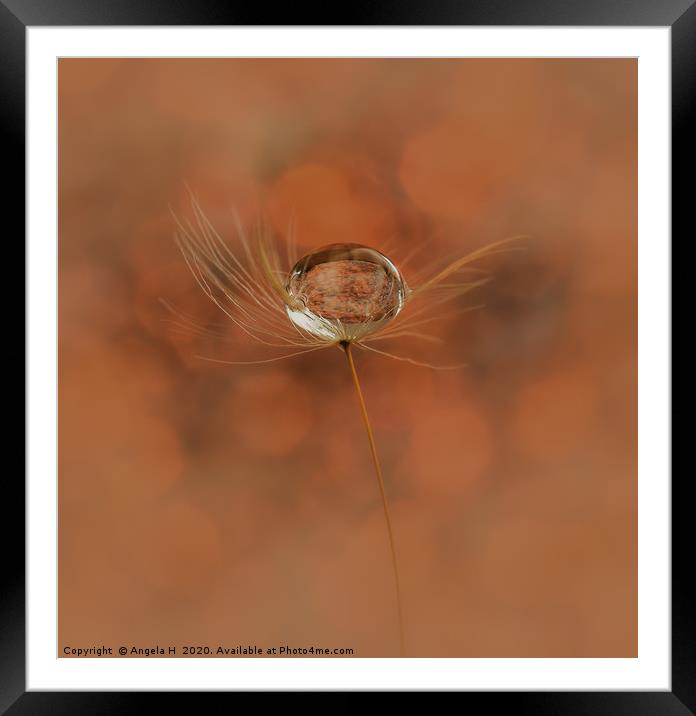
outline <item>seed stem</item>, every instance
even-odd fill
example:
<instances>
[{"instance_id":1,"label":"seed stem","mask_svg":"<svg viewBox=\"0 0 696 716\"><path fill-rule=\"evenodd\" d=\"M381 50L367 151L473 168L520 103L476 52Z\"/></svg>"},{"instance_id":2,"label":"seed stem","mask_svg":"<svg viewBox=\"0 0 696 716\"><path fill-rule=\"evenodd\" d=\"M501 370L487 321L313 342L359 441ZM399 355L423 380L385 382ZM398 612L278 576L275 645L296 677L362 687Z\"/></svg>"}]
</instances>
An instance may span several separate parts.
<instances>
[{"instance_id":1,"label":"seed stem","mask_svg":"<svg viewBox=\"0 0 696 716\"><path fill-rule=\"evenodd\" d=\"M353 382L359 402L363 421L366 431L381 496L388 536L395 584L399 632L400 656L405 657L405 644L400 583L395 544L383 477L374 437L370 423L364 398L352 355L350 342L344 340L341 345L346 355Z\"/></svg>"}]
</instances>

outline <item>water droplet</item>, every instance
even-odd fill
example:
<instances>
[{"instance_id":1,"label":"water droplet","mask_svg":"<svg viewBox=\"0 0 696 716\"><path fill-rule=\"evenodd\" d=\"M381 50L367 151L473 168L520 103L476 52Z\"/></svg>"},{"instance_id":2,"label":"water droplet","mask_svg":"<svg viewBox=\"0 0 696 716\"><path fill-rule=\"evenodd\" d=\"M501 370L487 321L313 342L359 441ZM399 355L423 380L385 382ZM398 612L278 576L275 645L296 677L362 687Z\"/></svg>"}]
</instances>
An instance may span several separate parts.
<instances>
[{"instance_id":1,"label":"water droplet","mask_svg":"<svg viewBox=\"0 0 696 716\"><path fill-rule=\"evenodd\" d=\"M327 245L299 259L288 276L286 289L295 306L287 306L288 315L295 325L315 336L330 340L357 340L380 328L393 319L402 310L408 289L397 268L386 256L371 248L353 243Z\"/></svg>"}]
</instances>

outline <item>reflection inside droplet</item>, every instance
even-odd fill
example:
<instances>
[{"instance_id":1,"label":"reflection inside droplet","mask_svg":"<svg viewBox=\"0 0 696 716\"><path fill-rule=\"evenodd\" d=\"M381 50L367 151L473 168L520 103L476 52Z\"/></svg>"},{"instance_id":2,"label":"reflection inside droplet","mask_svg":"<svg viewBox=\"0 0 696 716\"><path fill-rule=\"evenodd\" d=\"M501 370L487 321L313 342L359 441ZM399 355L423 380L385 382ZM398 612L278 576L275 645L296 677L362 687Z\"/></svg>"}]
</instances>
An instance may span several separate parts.
<instances>
[{"instance_id":1,"label":"reflection inside droplet","mask_svg":"<svg viewBox=\"0 0 696 716\"><path fill-rule=\"evenodd\" d=\"M385 256L376 250L357 244L333 244L321 248L305 256L296 263L288 277L286 290L297 306L287 306L288 315L295 325L315 336L331 340L356 340L378 329L394 318L402 308L407 294L406 284L394 264Z\"/></svg>"}]
</instances>

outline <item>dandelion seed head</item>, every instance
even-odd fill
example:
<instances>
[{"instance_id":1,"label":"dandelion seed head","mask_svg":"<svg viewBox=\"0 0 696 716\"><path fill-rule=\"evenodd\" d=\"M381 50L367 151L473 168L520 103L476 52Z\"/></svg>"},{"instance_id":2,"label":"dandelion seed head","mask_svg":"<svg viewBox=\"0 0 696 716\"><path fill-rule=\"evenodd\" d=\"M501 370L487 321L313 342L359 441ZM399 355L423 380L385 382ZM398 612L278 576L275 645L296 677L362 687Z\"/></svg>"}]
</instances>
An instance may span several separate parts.
<instances>
[{"instance_id":1,"label":"dandelion seed head","mask_svg":"<svg viewBox=\"0 0 696 716\"><path fill-rule=\"evenodd\" d=\"M335 341L353 341L358 340L380 329L397 316L406 302L408 289L404 280L393 262L377 250L358 244L344 244L327 245L302 257L294 266L288 276L285 289L292 300L286 307L288 317L298 327L319 338Z\"/></svg>"},{"instance_id":2,"label":"dandelion seed head","mask_svg":"<svg viewBox=\"0 0 696 716\"><path fill-rule=\"evenodd\" d=\"M489 280L484 271L471 265L477 261L512 249L507 245L522 237L504 239L454 259L439 268L421 263L415 285L407 285L397 265L384 254L370 247L353 243L331 244L315 250L296 261L294 224L290 229L284 247L262 218L248 230L236 219L236 228L229 240L222 237L205 215L195 196L191 194L192 218L180 219L173 213L176 226L175 239L194 278L204 293L239 330L269 348L283 349L282 354L256 360L238 360L199 355L201 359L224 364L265 364L336 346L345 348L350 344L386 357L430 368L448 369L462 366L438 366L374 347L372 343L406 338L441 344L443 339L423 331L422 326L481 307L476 305L444 313L443 308ZM175 317L173 323L179 330L213 338L222 336L208 326L202 326L165 300L164 304ZM399 264L402 268L415 255L412 250Z\"/></svg>"}]
</instances>

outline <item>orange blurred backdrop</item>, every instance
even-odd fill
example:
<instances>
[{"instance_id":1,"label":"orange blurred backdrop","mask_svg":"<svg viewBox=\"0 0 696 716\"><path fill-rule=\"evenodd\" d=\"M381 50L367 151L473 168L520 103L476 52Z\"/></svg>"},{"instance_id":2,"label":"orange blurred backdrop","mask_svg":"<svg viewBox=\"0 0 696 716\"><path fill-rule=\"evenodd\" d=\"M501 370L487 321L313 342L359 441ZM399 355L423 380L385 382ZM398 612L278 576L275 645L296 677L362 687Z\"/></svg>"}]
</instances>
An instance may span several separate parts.
<instances>
[{"instance_id":1,"label":"orange blurred backdrop","mask_svg":"<svg viewBox=\"0 0 696 716\"><path fill-rule=\"evenodd\" d=\"M459 371L434 371L358 350L356 358L382 459L400 561L409 656L433 657L629 657L637 655L637 69L635 60L65 59L59 61L59 646L235 645L350 647L358 657L396 656L398 649L392 576L380 498L344 356L335 348L266 365L230 366L199 360L198 353L230 360L253 360L274 355L240 331L202 294L174 244L171 210L186 213L189 185L221 235L233 237L235 209L245 223L265 214L282 242L293 216L300 253L334 242L359 241L399 258L419 249L404 271L407 281L423 263L467 253L499 239L525 234L524 248L487 261L495 280L460 299L457 307L484 306L435 325L442 346L396 338L384 349L434 363L467 363ZM204 325L218 325L220 339L173 330L159 298L166 298Z\"/></svg>"}]
</instances>

